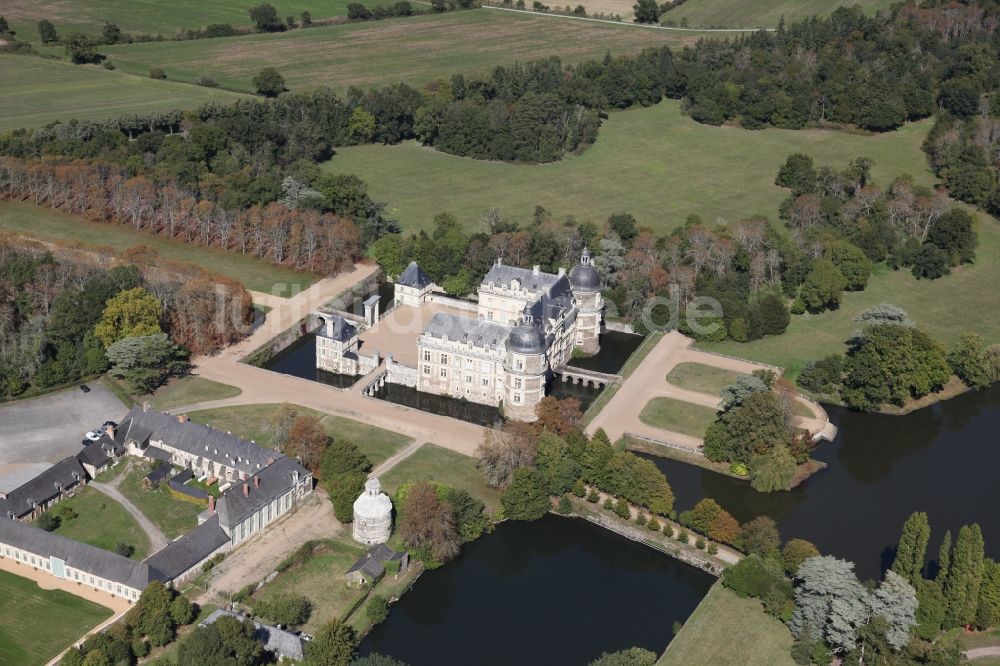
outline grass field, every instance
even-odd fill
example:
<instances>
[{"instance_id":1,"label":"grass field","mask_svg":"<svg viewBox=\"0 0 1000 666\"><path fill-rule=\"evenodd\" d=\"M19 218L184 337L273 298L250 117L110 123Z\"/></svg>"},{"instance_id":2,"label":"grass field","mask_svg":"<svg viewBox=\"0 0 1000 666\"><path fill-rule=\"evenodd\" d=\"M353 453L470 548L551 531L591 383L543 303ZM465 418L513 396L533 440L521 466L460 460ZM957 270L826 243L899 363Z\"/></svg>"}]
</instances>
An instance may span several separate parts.
<instances>
[{"instance_id":1,"label":"grass field","mask_svg":"<svg viewBox=\"0 0 1000 666\"><path fill-rule=\"evenodd\" d=\"M778 170L790 153L806 152L820 164L841 168L858 155L874 160L873 176L884 187L893 178L909 171L920 184L933 182L920 146L932 123L914 123L892 133L868 136L831 130L750 130L702 125L681 114L680 101L666 101L653 107L613 113L602 127L597 142L582 154L544 165L515 165L450 156L410 142L394 146L361 146L342 149L325 167L331 171L353 173L365 180L374 199L386 202L405 230L430 229L433 217L442 210L452 212L470 229L485 230L481 217L490 207L497 207L504 218L528 225L536 205L543 206L559 220L570 214L582 221L604 222L611 213L626 211L661 234L681 224L690 213L711 222L719 218L733 221L759 214L776 219L777 208L788 192L772 184Z\"/></svg>"},{"instance_id":2,"label":"grass field","mask_svg":"<svg viewBox=\"0 0 1000 666\"><path fill-rule=\"evenodd\" d=\"M201 402L224 399L237 396L242 393L242 389L196 376L188 376L175 379L165 386L161 387L154 395L145 397L156 411L165 411L180 406Z\"/></svg>"},{"instance_id":3,"label":"grass field","mask_svg":"<svg viewBox=\"0 0 1000 666\"><path fill-rule=\"evenodd\" d=\"M650 399L640 412L639 418L642 422L650 426L700 438L704 437L705 431L716 419L716 411L711 408L665 397L657 397Z\"/></svg>"},{"instance_id":4,"label":"grass field","mask_svg":"<svg viewBox=\"0 0 1000 666\"><path fill-rule=\"evenodd\" d=\"M23 666L41 666L53 658L90 629L112 615L112 611L104 607L61 590L42 590L34 581L0 570L0 664Z\"/></svg>"},{"instance_id":5,"label":"grass field","mask_svg":"<svg viewBox=\"0 0 1000 666\"><path fill-rule=\"evenodd\" d=\"M975 332L982 336L987 344L1000 342L1000 291L986 286L1000 284L1000 222L980 213L979 236L980 243L975 264L956 269L951 275L933 281L917 280L907 271L894 272L882 266L877 270L865 291L845 293L839 310L824 313L793 316L785 334L747 343L706 343L699 345L707 349L785 367L787 376L796 377L805 362L846 349L845 341L860 325L854 320L862 311L876 304L889 303L902 307L921 328L948 345L954 344L964 332Z\"/></svg>"},{"instance_id":6,"label":"grass field","mask_svg":"<svg viewBox=\"0 0 1000 666\"><path fill-rule=\"evenodd\" d=\"M176 0L168 3L157 0L4 0L3 13L21 40L38 42L37 22L41 19L51 20L60 34L77 31L93 34L99 33L106 22L113 22L125 32L159 34L168 37L184 29L200 28L213 23L228 23L234 26L250 26L248 9L256 3L249 1L222 0L217 2L202 2L198 0ZM271 0L281 20L290 15L298 22L303 11L310 11L313 20L346 15L347 0ZM361 4L379 4L371 1L361 0Z\"/></svg>"},{"instance_id":7,"label":"grass field","mask_svg":"<svg viewBox=\"0 0 1000 666\"><path fill-rule=\"evenodd\" d=\"M658 666L688 666L708 664L715 666L794 666L790 654L792 639L790 632L780 621L767 615L759 601L752 599L742 599L719 583L714 585L686 622L658 662Z\"/></svg>"},{"instance_id":8,"label":"grass field","mask_svg":"<svg viewBox=\"0 0 1000 666\"><path fill-rule=\"evenodd\" d=\"M94 489L86 487L74 497L59 503L50 510L61 519L60 526L55 530L56 534L106 550L113 551L119 542L134 546L133 559L142 560L149 554L150 544L148 538L134 518L116 501Z\"/></svg>"},{"instance_id":9,"label":"grass field","mask_svg":"<svg viewBox=\"0 0 1000 666\"><path fill-rule=\"evenodd\" d=\"M869 13L889 8L896 0L689 0L682 5L662 15L661 22L671 21L675 24L706 28L713 27L744 27L759 28L776 27L783 15L787 24L817 15L825 16L842 6L860 5Z\"/></svg>"},{"instance_id":10,"label":"grass field","mask_svg":"<svg viewBox=\"0 0 1000 666\"><path fill-rule=\"evenodd\" d=\"M127 113L144 113L178 108L191 109L213 100L226 101L242 98L239 94L205 87L150 79L147 70L140 77L119 71L108 71L99 66L77 66L66 62L26 56L0 55L0 79L3 83L3 93L0 97L0 131L43 125L56 120L94 119Z\"/></svg>"},{"instance_id":11,"label":"grass field","mask_svg":"<svg viewBox=\"0 0 1000 666\"><path fill-rule=\"evenodd\" d=\"M733 385L743 374L698 363L681 363L674 367L666 377L667 381L680 388L715 395L719 395L722 389Z\"/></svg>"},{"instance_id":12,"label":"grass field","mask_svg":"<svg viewBox=\"0 0 1000 666\"><path fill-rule=\"evenodd\" d=\"M391 494L403 483L414 481L435 481L465 490L485 503L490 510L495 509L499 504L499 492L486 485L474 459L444 448L431 444L425 444L413 454L396 465L380 479L383 487Z\"/></svg>"},{"instance_id":13,"label":"grass field","mask_svg":"<svg viewBox=\"0 0 1000 666\"><path fill-rule=\"evenodd\" d=\"M281 404L257 404L252 405L224 407L193 412L188 417L193 421L210 425L216 429L228 431L267 447L272 445L274 420ZM373 465L377 465L409 443L411 439L403 435L338 416L326 414L293 404L299 414L315 416L320 419L328 434L336 439L345 439L354 442L361 451L366 454Z\"/></svg>"},{"instance_id":14,"label":"grass field","mask_svg":"<svg viewBox=\"0 0 1000 666\"><path fill-rule=\"evenodd\" d=\"M491 70L494 66L556 55L568 62L615 53L640 50L647 46L663 44L679 45L697 40L697 33L677 33L488 10L477 10L393 20L338 25L285 33L179 42L137 44L103 48L102 52L124 71L146 75L152 65L164 68L169 80L194 81L204 74L212 75L223 87L252 92L252 77L264 66L276 66L292 90L324 85L343 90L350 86L370 87L405 82L419 87L436 79L448 79L452 74Z\"/></svg>"},{"instance_id":15,"label":"grass field","mask_svg":"<svg viewBox=\"0 0 1000 666\"><path fill-rule=\"evenodd\" d=\"M151 467L143 464L135 464L118 486L119 490L169 539L174 539L190 531L197 526L197 515L207 508L207 503L190 501L179 499L172 494L167 483L163 483L155 489L148 489L141 484L144 476L149 473Z\"/></svg>"},{"instance_id":16,"label":"grass field","mask_svg":"<svg viewBox=\"0 0 1000 666\"><path fill-rule=\"evenodd\" d=\"M137 232L129 228L92 222L57 211L23 202L2 202L0 206L0 231L19 233L39 239L121 251L141 244L154 248L162 257L194 264L241 282L247 289L282 296L304 289L315 281L315 276L277 266L253 257L234 252L202 247L148 233Z\"/></svg>"}]
</instances>

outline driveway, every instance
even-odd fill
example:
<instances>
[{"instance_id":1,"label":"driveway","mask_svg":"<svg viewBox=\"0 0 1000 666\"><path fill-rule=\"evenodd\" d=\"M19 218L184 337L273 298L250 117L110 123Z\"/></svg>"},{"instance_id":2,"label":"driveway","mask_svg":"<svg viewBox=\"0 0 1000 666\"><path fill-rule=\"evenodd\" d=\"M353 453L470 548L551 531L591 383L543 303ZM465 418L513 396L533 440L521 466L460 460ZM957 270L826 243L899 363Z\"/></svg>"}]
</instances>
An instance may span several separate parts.
<instances>
[{"instance_id":1,"label":"driveway","mask_svg":"<svg viewBox=\"0 0 1000 666\"><path fill-rule=\"evenodd\" d=\"M147 536L150 542L150 553L156 553L170 542L157 527L130 501L117 489L117 485L106 484L92 481L89 485L99 492L116 501L124 507L136 521ZM120 481L121 477L115 480Z\"/></svg>"},{"instance_id":2,"label":"driveway","mask_svg":"<svg viewBox=\"0 0 1000 666\"><path fill-rule=\"evenodd\" d=\"M99 426L106 420L120 420L127 410L124 404L102 384L94 382L88 394L74 388L39 397L0 405L0 466L16 463L47 462L54 463L81 450L81 441L85 432Z\"/></svg>"}]
</instances>

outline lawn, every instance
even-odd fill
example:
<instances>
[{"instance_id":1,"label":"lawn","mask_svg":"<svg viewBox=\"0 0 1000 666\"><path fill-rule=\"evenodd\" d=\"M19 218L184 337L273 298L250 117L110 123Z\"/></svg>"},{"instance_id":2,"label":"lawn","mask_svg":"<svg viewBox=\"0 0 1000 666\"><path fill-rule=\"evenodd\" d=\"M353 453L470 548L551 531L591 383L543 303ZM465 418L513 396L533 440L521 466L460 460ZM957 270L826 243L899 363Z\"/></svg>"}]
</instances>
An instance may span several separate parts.
<instances>
[{"instance_id":1,"label":"lawn","mask_svg":"<svg viewBox=\"0 0 1000 666\"><path fill-rule=\"evenodd\" d=\"M115 250L120 251L143 244L155 249L162 257L194 264L241 282L247 289L282 296L305 289L315 281L315 276L274 265L262 260L236 252L203 247L153 234L138 232L126 227L88 221L64 213L22 202L1 202L0 207L0 231L19 233L39 239Z\"/></svg>"},{"instance_id":2,"label":"lawn","mask_svg":"<svg viewBox=\"0 0 1000 666\"><path fill-rule=\"evenodd\" d=\"M324 167L331 171L355 174L367 182L373 198L387 203L390 212L406 230L430 229L434 215L445 210L454 213L468 229L486 230L481 220L485 211L496 206L505 219L528 225L538 204L560 219L572 214L579 220L602 224L610 214L627 210L641 223L661 234L682 224L687 216L695 213L710 223L720 218L731 221L761 215L776 219L779 204L789 193L773 184L776 173L790 153L803 152L813 156L819 164L842 168L859 155L872 159L875 182L886 187L893 177L910 172L921 185L934 183L920 146L932 122L913 123L891 133L870 136L833 130L747 130L733 126L717 127L699 124L681 113L681 102L669 100L652 107L612 113L602 127L596 143L581 154L550 164L530 165L480 161L443 154L410 141L396 146L360 146L341 149Z\"/></svg>"},{"instance_id":3,"label":"lawn","mask_svg":"<svg viewBox=\"0 0 1000 666\"><path fill-rule=\"evenodd\" d=\"M647 425L699 438L704 437L705 431L716 418L716 410L706 407L670 398L657 397L650 400L643 408L639 416L640 420Z\"/></svg>"},{"instance_id":4,"label":"lawn","mask_svg":"<svg viewBox=\"0 0 1000 666\"><path fill-rule=\"evenodd\" d=\"M667 381L680 388L718 396L723 389L733 385L742 374L732 371L696 363L681 363L674 367L666 377Z\"/></svg>"},{"instance_id":5,"label":"lawn","mask_svg":"<svg viewBox=\"0 0 1000 666\"><path fill-rule=\"evenodd\" d=\"M658 662L658 666L682 666L708 664L715 666L794 666L790 654L792 639L790 632L780 621L767 615L759 601L752 599L742 599L719 583L714 585L686 622Z\"/></svg>"},{"instance_id":6,"label":"lawn","mask_svg":"<svg viewBox=\"0 0 1000 666\"><path fill-rule=\"evenodd\" d=\"M19 38L34 42L38 42L37 23L41 18L51 20L59 32L81 31L92 34L99 33L106 22L113 22L126 32L172 35L180 30L198 28L215 23L228 23L234 26L250 26L248 10L255 3L230 0L203 2L196 0L175 0L169 3L158 0L5 0L3 11ZM313 20L346 15L347 0L325 0L321 3L313 0L270 0L282 19L291 15L298 22L302 11L310 11ZM378 4L363 0L361 4Z\"/></svg>"},{"instance_id":7,"label":"lawn","mask_svg":"<svg viewBox=\"0 0 1000 666\"><path fill-rule=\"evenodd\" d=\"M987 287L1000 283L1000 221L978 213L980 243L975 263L958 269L950 275L934 281L917 280L907 271L894 272L884 267L878 269L865 291L846 293L838 311L793 316L785 334L747 343L726 342L699 345L707 349L785 367L787 376L796 377L806 361L846 350L844 342L860 325L854 320L862 311L876 304L889 303L902 307L921 328L948 345L954 344L963 333L971 331L980 334L987 344L1000 342L1000 290Z\"/></svg>"},{"instance_id":8,"label":"lawn","mask_svg":"<svg viewBox=\"0 0 1000 666\"><path fill-rule=\"evenodd\" d=\"M380 479L383 488L391 494L403 483L414 481L435 481L465 490L485 503L489 509L494 510L499 504L499 491L486 485L474 459L433 444L424 444L414 453L397 464Z\"/></svg>"},{"instance_id":9,"label":"lawn","mask_svg":"<svg viewBox=\"0 0 1000 666\"><path fill-rule=\"evenodd\" d=\"M0 570L0 663L21 666L42 666L72 644L87 631L112 615L111 610L62 590L42 590L34 581Z\"/></svg>"},{"instance_id":10,"label":"lawn","mask_svg":"<svg viewBox=\"0 0 1000 666\"><path fill-rule=\"evenodd\" d=\"M825 16L842 6L861 5L867 13L872 14L879 10L888 9L896 0L691 0L662 15L660 23L672 22L679 25L685 25L682 21L686 19L690 27L748 27L757 28L776 27L782 17L789 23L818 15Z\"/></svg>"},{"instance_id":11,"label":"lawn","mask_svg":"<svg viewBox=\"0 0 1000 666\"><path fill-rule=\"evenodd\" d=\"M210 101L232 101L245 96L236 93L198 86L150 79L147 71L138 76L122 72L106 70L99 66L77 66L67 62L27 56L0 55L0 79L3 83L3 93L0 97L0 131L43 125L56 120L94 119L127 113L141 114L178 108L192 109Z\"/></svg>"},{"instance_id":12,"label":"lawn","mask_svg":"<svg viewBox=\"0 0 1000 666\"><path fill-rule=\"evenodd\" d=\"M148 489L142 485L142 480L149 472L151 467L137 462L117 487L121 492L169 539L174 539L190 531L197 526L197 516L207 508L207 503L197 502L179 499L171 492L167 483L163 483L155 489Z\"/></svg>"},{"instance_id":13,"label":"lawn","mask_svg":"<svg viewBox=\"0 0 1000 666\"><path fill-rule=\"evenodd\" d=\"M487 72L495 66L556 55L568 62L603 57L606 52L619 53L662 44L680 45L696 41L699 33L679 33L490 10L474 10L393 20L353 23L282 33L176 42L164 42L105 47L101 50L123 71L147 76L151 66L163 67L170 81L196 81L201 75L210 75L224 87L253 93L252 78L264 66L276 67L292 90L327 85L343 91L350 86L371 87L403 82L418 86L459 73Z\"/></svg>"},{"instance_id":14,"label":"lawn","mask_svg":"<svg viewBox=\"0 0 1000 666\"><path fill-rule=\"evenodd\" d=\"M93 488L87 487L71 498L61 502L50 510L61 519L60 526L55 530L56 534L113 552L119 542L134 546L133 559L142 560L149 554L150 544L148 538L136 521L122 505Z\"/></svg>"},{"instance_id":15,"label":"lawn","mask_svg":"<svg viewBox=\"0 0 1000 666\"><path fill-rule=\"evenodd\" d=\"M148 400L153 408L158 411L166 411L176 407L202 402L224 399L239 396L242 392L239 388L192 375L186 377L174 379L168 384L162 387L152 396L148 396L143 400Z\"/></svg>"},{"instance_id":16,"label":"lawn","mask_svg":"<svg viewBox=\"0 0 1000 666\"><path fill-rule=\"evenodd\" d=\"M255 594L253 599L267 599L283 592L289 592L305 596L313 602L313 609L309 621L301 627L303 631L313 634L326 622L341 617L366 595L366 589L347 586L344 574L365 551L364 547L352 542L331 539L322 541L313 554L305 563L294 565L280 574Z\"/></svg>"},{"instance_id":17,"label":"lawn","mask_svg":"<svg viewBox=\"0 0 1000 666\"><path fill-rule=\"evenodd\" d=\"M346 439L354 442L361 451L366 454L375 467L413 440L403 435L341 417L327 414L296 405L291 405L301 414L314 416L320 419L328 434L335 439ZM193 412L188 417L193 421L209 425L217 429L232 432L246 439L251 439L263 446L271 446L274 433L273 424L281 404L256 404L251 405L224 407Z\"/></svg>"}]
</instances>

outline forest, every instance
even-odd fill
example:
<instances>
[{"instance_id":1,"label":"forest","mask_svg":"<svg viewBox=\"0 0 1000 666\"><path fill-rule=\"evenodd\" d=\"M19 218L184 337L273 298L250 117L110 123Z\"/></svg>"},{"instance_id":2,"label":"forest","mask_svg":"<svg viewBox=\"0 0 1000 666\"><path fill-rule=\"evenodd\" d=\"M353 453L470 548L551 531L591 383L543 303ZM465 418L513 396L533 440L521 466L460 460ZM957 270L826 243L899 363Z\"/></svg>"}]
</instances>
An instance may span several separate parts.
<instances>
[{"instance_id":1,"label":"forest","mask_svg":"<svg viewBox=\"0 0 1000 666\"><path fill-rule=\"evenodd\" d=\"M160 259L150 248L136 247L119 260L96 252L85 252L10 236L0 240L0 399L40 391L110 371L127 382L137 395L150 392L173 375L185 373L190 353L210 353L237 341L248 333L253 316L251 295L238 283L191 265Z\"/></svg>"}]
</instances>

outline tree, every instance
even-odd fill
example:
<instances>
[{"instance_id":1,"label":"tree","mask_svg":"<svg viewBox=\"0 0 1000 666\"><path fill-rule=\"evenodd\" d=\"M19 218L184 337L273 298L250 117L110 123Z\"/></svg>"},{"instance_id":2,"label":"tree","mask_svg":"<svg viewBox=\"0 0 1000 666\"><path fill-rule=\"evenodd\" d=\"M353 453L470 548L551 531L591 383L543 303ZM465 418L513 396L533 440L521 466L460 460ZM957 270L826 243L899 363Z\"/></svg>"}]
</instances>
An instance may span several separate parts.
<instances>
[{"instance_id":1,"label":"tree","mask_svg":"<svg viewBox=\"0 0 1000 666\"><path fill-rule=\"evenodd\" d=\"M35 522L36 527L48 532L51 532L57 529L61 525L61 520L59 516L57 516L51 512L43 512Z\"/></svg>"},{"instance_id":2,"label":"tree","mask_svg":"<svg viewBox=\"0 0 1000 666\"><path fill-rule=\"evenodd\" d=\"M948 628L970 624L975 621L984 569L984 545L981 529L977 523L960 528L951 558L950 569L942 587L946 603L944 626Z\"/></svg>"},{"instance_id":3,"label":"tree","mask_svg":"<svg viewBox=\"0 0 1000 666\"><path fill-rule=\"evenodd\" d=\"M914 585L920 580L930 533L930 528L927 514L923 512L913 512L905 522L897 551L891 570Z\"/></svg>"},{"instance_id":4,"label":"tree","mask_svg":"<svg viewBox=\"0 0 1000 666\"><path fill-rule=\"evenodd\" d=\"M917 583L917 593L918 607L916 615L916 625L914 633L925 640L932 640L938 637L945 617L946 609L945 599L939 581L922 580Z\"/></svg>"},{"instance_id":5,"label":"tree","mask_svg":"<svg viewBox=\"0 0 1000 666\"><path fill-rule=\"evenodd\" d=\"M785 570L790 576L796 576L803 562L813 557L821 555L815 545L806 540L795 538L788 541L782 549L782 560L784 564Z\"/></svg>"},{"instance_id":6,"label":"tree","mask_svg":"<svg viewBox=\"0 0 1000 666\"><path fill-rule=\"evenodd\" d=\"M294 418L288 433L288 442L285 448L285 453L291 457L298 457L306 468L315 473L320 472L320 464L331 441L319 419L310 415L299 415Z\"/></svg>"},{"instance_id":7,"label":"tree","mask_svg":"<svg viewBox=\"0 0 1000 666\"><path fill-rule=\"evenodd\" d=\"M655 0L637 0L637 3L632 7L635 15L635 22L639 23L654 24L658 22L661 12L660 7L656 4Z\"/></svg>"},{"instance_id":8,"label":"tree","mask_svg":"<svg viewBox=\"0 0 1000 666\"><path fill-rule=\"evenodd\" d=\"M790 440L784 408L773 391L759 391L748 396L739 407L724 412L706 431L704 447L704 453L710 460L736 462L749 465L753 456L767 453L777 446L786 446Z\"/></svg>"},{"instance_id":9,"label":"tree","mask_svg":"<svg viewBox=\"0 0 1000 666\"><path fill-rule=\"evenodd\" d=\"M268 598L257 600L253 606L254 614L269 620L273 623L292 626L303 624L308 621L312 610L312 603L308 598L302 595L289 592L280 592Z\"/></svg>"},{"instance_id":10,"label":"tree","mask_svg":"<svg viewBox=\"0 0 1000 666\"><path fill-rule=\"evenodd\" d=\"M779 445L774 446L763 454L753 455L750 460L749 467L751 486L759 492L771 492L790 489L796 470L796 462L787 445Z\"/></svg>"},{"instance_id":11,"label":"tree","mask_svg":"<svg viewBox=\"0 0 1000 666\"><path fill-rule=\"evenodd\" d=\"M368 112L362 107L359 106L354 108L348 122L348 135L353 142L361 144L370 142L375 133L376 127L376 119L374 114Z\"/></svg>"},{"instance_id":12,"label":"tree","mask_svg":"<svg viewBox=\"0 0 1000 666\"><path fill-rule=\"evenodd\" d=\"M724 510L714 499L706 498L701 500L690 510L681 513L679 517L681 524L694 530L702 534L708 534L710 527L713 523Z\"/></svg>"},{"instance_id":13,"label":"tree","mask_svg":"<svg viewBox=\"0 0 1000 666\"><path fill-rule=\"evenodd\" d=\"M850 651L856 645L858 631L869 619L870 594L856 578L853 563L828 556L809 558L800 567L797 579L799 583L795 590L795 608L789 625L794 636L799 637L808 629L815 631L836 651Z\"/></svg>"},{"instance_id":14,"label":"tree","mask_svg":"<svg viewBox=\"0 0 1000 666\"><path fill-rule=\"evenodd\" d=\"M900 650L908 643L910 631L916 624L916 614L918 605L916 592L913 586L907 579L893 571L887 571L884 579L872 596L871 603L871 615L885 619L888 625L885 631L885 637L890 646L896 650Z\"/></svg>"},{"instance_id":15,"label":"tree","mask_svg":"<svg viewBox=\"0 0 1000 666\"><path fill-rule=\"evenodd\" d=\"M729 410L735 407L742 405L743 401L751 395L758 392L764 392L768 390L767 384L759 377L752 375L740 375L734 384L722 389L720 393L722 400L723 410Z\"/></svg>"},{"instance_id":16,"label":"tree","mask_svg":"<svg viewBox=\"0 0 1000 666\"><path fill-rule=\"evenodd\" d=\"M10 34L10 27L8 22L4 16L0 15L0 36L6 36Z\"/></svg>"},{"instance_id":17,"label":"tree","mask_svg":"<svg viewBox=\"0 0 1000 666\"><path fill-rule=\"evenodd\" d=\"M120 42L122 37L122 31L116 24L110 23L105 23L102 29L102 41L106 44L116 44Z\"/></svg>"},{"instance_id":18,"label":"tree","mask_svg":"<svg viewBox=\"0 0 1000 666\"><path fill-rule=\"evenodd\" d=\"M252 82L258 94L271 98L276 97L286 91L285 81L281 74L273 67L267 67L262 69L253 77Z\"/></svg>"},{"instance_id":19,"label":"tree","mask_svg":"<svg viewBox=\"0 0 1000 666\"><path fill-rule=\"evenodd\" d=\"M950 273L950 263L948 253L933 244L928 242L923 244L915 257L911 272L915 278L937 279Z\"/></svg>"},{"instance_id":20,"label":"tree","mask_svg":"<svg viewBox=\"0 0 1000 666\"><path fill-rule=\"evenodd\" d=\"M508 484L515 470L534 463L536 452L536 445L529 425L521 423L508 422L502 430L489 429L485 432L483 441L477 449L478 467L482 472L488 485L495 488L501 488Z\"/></svg>"},{"instance_id":21,"label":"tree","mask_svg":"<svg viewBox=\"0 0 1000 666\"><path fill-rule=\"evenodd\" d=\"M985 557L984 562L982 583L980 589L976 620L976 626L983 629L997 625L1000 621L1000 563Z\"/></svg>"},{"instance_id":22,"label":"tree","mask_svg":"<svg viewBox=\"0 0 1000 666\"><path fill-rule=\"evenodd\" d=\"M525 520L530 521L539 519L547 513L551 506L547 482L543 475L537 470L525 467L515 469L511 482L502 495L500 499L506 518L514 520Z\"/></svg>"},{"instance_id":23,"label":"tree","mask_svg":"<svg viewBox=\"0 0 1000 666\"><path fill-rule=\"evenodd\" d=\"M160 322L163 311L163 306L159 299L142 287L137 287L119 293L108 300L100 318L94 329L94 335L106 348L117 342L128 337L150 336L161 332Z\"/></svg>"},{"instance_id":24,"label":"tree","mask_svg":"<svg viewBox=\"0 0 1000 666\"><path fill-rule=\"evenodd\" d=\"M66 36L64 41L66 53L74 64L90 64L99 62L102 57L96 52L96 43L91 37L78 32L73 32Z\"/></svg>"},{"instance_id":25,"label":"tree","mask_svg":"<svg viewBox=\"0 0 1000 666\"><path fill-rule=\"evenodd\" d=\"M819 259L815 261L800 290L800 297L806 308L811 312L817 313L827 309L838 309L842 293L847 286L847 280L837 267L828 259Z\"/></svg>"},{"instance_id":26,"label":"tree","mask_svg":"<svg viewBox=\"0 0 1000 666\"><path fill-rule=\"evenodd\" d=\"M314 640L307 644L306 661L307 666L347 666L352 662L358 642L357 634L354 628L339 619L335 619L322 626L316 633Z\"/></svg>"},{"instance_id":27,"label":"tree","mask_svg":"<svg viewBox=\"0 0 1000 666\"><path fill-rule=\"evenodd\" d=\"M779 335L785 332L790 321L791 316L787 306L782 298L770 292L760 299L758 306L760 312L763 325L763 333L766 335Z\"/></svg>"},{"instance_id":28,"label":"tree","mask_svg":"<svg viewBox=\"0 0 1000 666\"><path fill-rule=\"evenodd\" d=\"M775 521L767 516L759 516L743 525L740 540L743 550L749 554L757 554L764 558L779 555L780 536Z\"/></svg>"},{"instance_id":29,"label":"tree","mask_svg":"<svg viewBox=\"0 0 1000 666\"><path fill-rule=\"evenodd\" d=\"M165 383L170 377L183 375L189 371L188 352L170 341L165 333L157 333L153 335L124 338L107 348L107 357L112 366L111 372L114 376L125 379L137 395L151 393Z\"/></svg>"},{"instance_id":30,"label":"tree","mask_svg":"<svg viewBox=\"0 0 1000 666\"><path fill-rule=\"evenodd\" d=\"M538 417L537 423L542 429L550 431L561 437L566 436L570 431L579 426L582 419L582 413L579 399L573 398L559 399L552 395L543 397L536 407L536 413Z\"/></svg>"},{"instance_id":31,"label":"tree","mask_svg":"<svg viewBox=\"0 0 1000 666\"><path fill-rule=\"evenodd\" d=\"M926 242L932 244L949 255L949 264L954 265L972 262L975 258L975 252L978 241L975 229L975 220L969 212L956 206L936 220L927 233Z\"/></svg>"},{"instance_id":32,"label":"tree","mask_svg":"<svg viewBox=\"0 0 1000 666\"><path fill-rule=\"evenodd\" d=\"M831 243L825 250L824 256L834 264L846 280L846 289L852 291L859 291L866 288L872 269L872 263L860 248L853 244L845 241Z\"/></svg>"},{"instance_id":33,"label":"tree","mask_svg":"<svg viewBox=\"0 0 1000 666\"><path fill-rule=\"evenodd\" d=\"M268 3L263 3L248 10L250 18L255 27L258 32L274 32L284 30L284 26L278 16L277 10L273 6Z\"/></svg>"},{"instance_id":34,"label":"tree","mask_svg":"<svg viewBox=\"0 0 1000 666\"><path fill-rule=\"evenodd\" d=\"M978 335L966 332L948 355L948 363L963 382L971 388L979 390L987 387L993 383L993 374L990 362L987 357L982 338Z\"/></svg>"},{"instance_id":35,"label":"tree","mask_svg":"<svg viewBox=\"0 0 1000 666\"><path fill-rule=\"evenodd\" d=\"M306 28L311 26L312 22L311 13L308 11L303 11L300 16L300 20L302 27Z\"/></svg>"},{"instance_id":36,"label":"tree","mask_svg":"<svg viewBox=\"0 0 1000 666\"><path fill-rule=\"evenodd\" d=\"M657 662L657 657L656 653L650 651L639 647L633 647L611 653L605 652L597 659L589 663L589 666L652 666Z\"/></svg>"},{"instance_id":37,"label":"tree","mask_svg":"<svg viewBox=\"0 0 1000 666\"><path fill-rule=\"evenodd\" d=\"M182 595L178 594L171 603L170 612L171 617L174 623L179 626L189 625L194 619L196 614L196 608Z\"/></svg>"},{"instance_id":38,"label":"tree","mask_svg":"<svg viewBox=\"0 0 1000 666\"><path fill-rule=\"evenodd\" d=\"M805 154L797 153L789 156L779 170L775 180L775 185L792 190L792 197L796 198L804 194L814 193L816 189L817 175L812 158Z\"/></svg>"},{"instance_id":39,"label":"tree","mask_svg":"<svg viewBox=\"0 0 1000 666\"><path fill-rule=\"evenodd\" d=\"M421 482L414 485L407 491L399 525L400 537L406 545L417 550L419 554L436 563L444 563L456 557L460 551L461 542L456 526L453 508L448 504L440 501L433 486L425 482Z\"/></svg>"},{"instance_id":40,"label":"tree","mask_svg":"<svg viewBox=\"0 0 1000 666\"><path fill-rule=\"evenodd\" d=\"M284 452L288 442L289 434L292 425L298 415L297 410L285 401L280 407L272 422L272 435L271 444L279 451Z\"/></svg>"},{"instance_id":41,"label":"tree","mask_svg":"<svg viewBox=\"0 0 1000 666\"><path fill-rule=\"evenodd\" d=\"M546 481L548 492L553 495L559 495L572 489L579 475L579 466L570 456L569 448L565 440L546 430L538 437L537 446L536 468Z\"/></svg>"},{"instance_id":42,"label":"tree","mask_svg":"<svg viewBox=\"0 0 1000 666\"><path fill-rule=\"evenodd\" d=\"M41 42L46 45L58 42L59 38L56 30L54 26L50 21L43 19L38 22L38 31Z\"/></svg>"},{"instance_id":43,"label":"tree","mask_svg":"<svg viewBox=\"0 0 1000 666\"><path fill-rule=\"evenodd\" d=\"M389 605L386 599L381 595L377 594L373 594L365 610L366 617L376 624L383 622L388 617L389 611ZM356 662L351 663L356 665Z\"/></svg>"}]
</instances>

